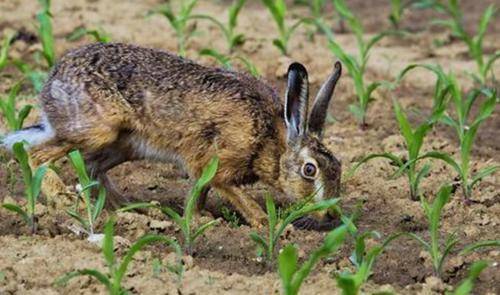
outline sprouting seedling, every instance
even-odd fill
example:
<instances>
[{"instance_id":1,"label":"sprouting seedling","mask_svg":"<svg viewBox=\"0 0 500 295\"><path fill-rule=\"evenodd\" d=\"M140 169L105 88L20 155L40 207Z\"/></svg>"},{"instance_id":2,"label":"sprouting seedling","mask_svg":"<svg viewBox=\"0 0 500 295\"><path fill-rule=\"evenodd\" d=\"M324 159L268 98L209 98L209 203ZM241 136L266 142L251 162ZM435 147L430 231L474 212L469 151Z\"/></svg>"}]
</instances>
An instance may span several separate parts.
<instances>
[{"instance_id":1,"label":"sprouting seedling","mask_svg":"<svg viewBox=\"0 0 500 295\"><path fill-rule=\"evenodd\" d=\"M218 223L218 220L213 220L201 225L196 228L193 228L194 213L196 208L196 204L203 190L211 181L217 172L219 160L218 156L214 156L204 168L200 177L195 184L188 199L182 216L169 207L162 207L149 203L135 203L120 209L120 211L127 211L142 208L149 208L151 207L160 209L165 214L169 216L177 225L180 228L184 238L183 246L184 250L187 254L192 254L194 245L197 238L201 236L207 230Z\"/></svg>"},{"instance_id":2,"label":"sprouting seedling","mask_svg":"<svg viewBox=\"0 0 500 295\"><path fill-rule=\"evenodd\" d=\"M329 232L324 240L323 244L319 248L312 252L308 259L299 268L298 261L298 257L297 248L293 245L288 245L280 251L278 259L278 267L283 289L285 295L297 295L302 284L317 263L323 258L330 255L340 247L344 241L347 230L347 226L343 225Z\"/></svg>"},{"instance_id":3,"label":"sprouting seedling","mask_svg":"<svg viewBox=\"0 0 500 295\"><path fill-rule=\"evenodd\" d=\"M190 18L197 19L206 19L214 24L220 29L223 34L226 41L227 46L229 53L232 53L236 47L243 44L245 40L244 35L236 32L238 16L240 12L246 1L247 0L234 0L232 4L228 7L228 19L226 25L217 19L209 15L194 15Z\"/></svg>"},{"instance_id":4,"label":"sprouting seedling","mask_svg":"<svg viewBox=\"0 0 500 295\"><path fill-rule=\"evenodd\" d=\"M383 251L390 241L389 240L380 245L376 245L369 249L366 249L366 244L365 239L369 237L380 238L380 234L374 231L370 231L359 234L356 229L356 231L352 233L355 239L355 248L350 258L356 269L355 273L347 272L342 272L336 276L337 286L342 289L342 294L347 295L357 295L362 285L368 280L372 273L373 266L377 257L381 255Z\"/></svg>"},{"instance_id":5,"label":"sprouting seedling","mask_svg":"<svg viewBox=\"0 0 500 295\"><path fill-rule=\"evenodd\" d=\"M410 188L410 196L412 200L419 200L419 189L421 180L426 177L430 170L430 166L427 164L417 170L417 159L419 158L421 149L426 135L441 118L446 110L450 88L448 84L446 76L439 66L431 65L408 65L398 76L396 83L397 85L405 75L412 69L419 67L429 70L436 74L436 82L433 99L433 106L430 116L424 121L414 128L411 125L404 111L397 100L393 101L395 115L398 123L400 131L406 143L407 152L405 156L401 157L392 153L388 152L377 154L371 154L363 158L353 167L349 173L351 175L363 164L373 159L380 158L385 158L392 162L390 163L400 169L395 175L406 174Z\"/></svg>"},{"instance_id":6,"label":"sprouting seedling","mask_svg":"<svg viewBox=\"0 0 500 295\"><path fill-rule=\"evenodd\" d=\"M69 215L79 222L88 235L91 240L95 233L95 224L104 207L106 195L106 191L103 187L99 185L99 182L93 180L88 176L86 167L82 156L79 151L76 150L69 153L68 155L73 167L77 174L81 188L79 194L83 197L84 205L86 213L86 217L82 216L78 211L79 207L78 200L74 209L66 211ZM98 187L98 196L94 203L91 201L91 192L93 187Z\"/></svg>"},{"instance_id":7,"label":"sprouting seedling","mask_svg":"<svg viewBox=\"0 0 500 295\"><path fill-rule=\"evenodd\" d=\"M51 0L39 0L40 5L42 6L42 10L37 13L37 18L39 25L39 35L42 45L43 50L42 52L44 57L47 62L48 66L51 67L55 64L55 58L54 39L52 27L52 15L50 11Z\"/></svg>"},{"instance_id":8,"label":"sprouting seedling","mask_svg":"<svg viewBox=\"0 0 500 295\"><path fill-rule=\"evenodd\" d=\"M404 13L407 8L409 8L412 3L412 1L411 0L407 1L403 0L391 0L391 12L389 16L389 20L394 29L400 29L400 24L402 20L403 16Z\"/></svg>"},{"instance_id":9,"label":"sprouting seedling","mask_svg":"<svg viewBox=\"0 0 500 295\"><path fill-rule=\"evenodd\" d=\"M18 142L13 145L13 150L15 158L18 160L23 176L25 187L25 197L27 201L26 210L15 204L3 203L2 207L8 210L16 213L22 217L22 218L30 228L32 234L36 233L37 227L37 222L35 208L36 203L40 194L42 181L47 170L47 166L43 165L38 167L33 174L29 162L28 154L24 148L24 142Z\"/></svg>"},{"instance_id":10,"label":"sprouting seedling","mask_svg":"<svg viewBox=\"0 0 500 295\"><path fill-rule=\"evenodd\" d=\"M148 14L160 14L166 17L170 25L174 30L177 37L178 47L178 52L180 56L186 56L186 44L189 38L193 33L194 29L189 26L189 22L192 18L191 14L193 9L199 0L184 0L180 2L180 6L179 11L175 12L170 2L164 4L149 12Z\"/></svg>"},{"instance_id":11,"label":"sprouting seedling","mask_svg":"<svg viewBox=\"0 0 500 295\"><path fill-rule=\"evenodd\" d=\"M272 16L278 29L279 34L278 38L273 39L273 45L277 47L283 55L287 55L288 51L288 43L291 37L294 32L301 24L306 23L306 19L300 19L290 26L286 25L286 19L287 9L285 0L262 0L262 2L266 7Z\"/></svg>"},{"instance_id":12,"label":"sprouting seedling","mask_svg":"<svg viewBox=\"0 0 500 295\"><path fill-rule=\"evenodd\" d=\"M450 295L467 295L471 293L474 287L474 284L477 279L482 271L488 267L488 263L484 261L477 261L472 264L469 271L468 275L453 292L448 292L445 294Z\"/></svg>"},{"instance_id":13,"label":"sprouting seedling","mask_svg":"<svg viewBox=\"0 0 500 295\"><path fill-rule=\"evenodd\" d=\"M26 105L22 107L18 112L16 106L16 102L18 94L22 85L22 80L13 86L9 92L7 98L0 98L0 110L6 121L8 126L12 130L18 130L22 128L24 121L29 114L32 109L32 105Z\"/></svg>"},{"instance_id":14,"label":"sprouting seedling","mask_svg":"<svg viewBox=\"0 0 500 295\"><path fill-rule=\"evenodd\" d=\"M233 61L239 61L246 69L249 73L255 77L259 77L260 73L254 64L247 58L243 56L239 55L232 56L228 56L214 49L210 48L205 48L200 50L199 54L203 56L208 56L213 58L226 69L230 69L233 68Z\"/></svg>"},{"instance_id":15,"label":"sprouting seedling","mask_svg":"<svg viewBox=\"0 0 500 295\"><path fill-rule=\"evenodd\" d=\"M451 185L444 185L438 192L436 197L432 203L431 203L421 196L421 205L428 223L430 241L429 242L417 234L405 232L395 234L388 238L386 244L399 237L404 236L410 237L420 243L424 250L428 252L431 258L434 273L437 277L441 277L442 273L442 270L445 260L455 247L459 241L456 232L450 233L442 245L441 246L440 227L441 218L444 206L449 202L450 196L453 189ZM494 246L497 241L481 241L465 247L463 254L469 253L466 251L472 251L483 247Z\"/></svg>"},{"instance_id":16,"label":"sprouting seedling","mask_svg":"<svg viewBox=\"0 0 500 295\"><path fill-rule=\"evenodd\" d=\"M302 206L289 210L284 214L280 214L283 216L278 216L275 204L271 196L267 194L266 199L266 206L268 222L268 231L267 235L260 235L256 232L250 232L250 238L258 245L258 250L264 254L267 263L273 264L279 239L286 227L294 221L310 213L318 211L326 210L336 205L339 199L331 199L325 200L311 204L304 203Z\"/></svg>"},{"instance_id":17,"label":"sprouting seedling","mask_svg":"<svg viewBox=\"0 0 500 295\"><path fill-rule=\"evenodd\" d=\"M107 43L111 42L111 36L101 28L97 29L88 29L82 26L79 26L72 32L68 35L66 39L69 41L75 41L79 40L88 35L89 36L93 37L95 41L103 43Z\"/></svg>"},{"instance_id":18,"label":"sprouting seedling","mask_svg":"<svg viewBox=\"0 0 500 295\"><path fill-rule=\"evenodd\" d=\"M102 250L108 269L108 273L103 273L95 269L82 269L67 273L58 279L55 283L56 285L65 286L70 279L80 276L90 276L95 278L105 286L109 294L114 295L123 295L129 293L122 286L122 282L125 275L126 275L127 269L135 254L144 248L144 247L157 242L164 243L173 248L177 255L179 264L182 264L181 257L182 253L180 248L176 241L167 237L158 235L153 235L149 234L142 237L131 246L121 261L119 262L114 252L114 220L110 219L106 224L104 230L105 235L103 241Z\"/></svg>"},{"instance_id":19,"label":"sprouting seedling","mask_svg":"<svg viewBox=\"0 0 500 295\"><path fill-rule=\"evenodd\" d=\"M47 78L47 72L42 71L33 69L28 63L24 62L21 60L16 59L12 62L16 67L31 83L36 93L40 93L42 89Z\"/></svg>"},{"instance_id":20,"label":"sprouting seedling","mask_svg":"<svg viewBox=\"0 0 500 295\"><path fill-rule=\"evenodd\" d=\"M11 33L12 34L7 34L4 38L1 45L0 52L0 71L1 71L7 66L8 62L8 52L12 41L14 37L15 36Z\"/></svg>"},{"instance_id":21,"label":"sprouting seedling","mask_svg":"<svg viewBox=\"0 0 500 295\"><path fill-rule=\"evenodd\" d=\"M471 169L471 154L477 132L480 126L493 112L495 108L497 99L496 90L484 89L474 89L465 96L463 96L459 85L454 75L450 72L448 79L450 86L451 103L455 109L455 118L450 114L445 112L440 120L447 125L452 126L457 135L460 147L460 160L458 161L448 154L440 151L430 151L420 156L417 160L423 158L432 158L444 161L454 169L459 176L460 185L466 202L471 198L474 186L480 182L485 177L492 174L500 169L500 165L489 166L482 168L473 175ZM482 95L486 98L478 108L478 112L475 118L471 118L471 109L477 99Z\"/></svg>"},{"instance_id":22,"label":"sprouting seedling","mask_svg":"<svg viewBox=\"0 0 500 295\"><path fill-rule=\"evenodd\" d=\"M470 34L469 34L464 25L463 14L458 0L448 0L446 4L440 1L432 0L419 0L415 5L416 7L423 8L431 8L448 16L450 19L437 19L433 21L434 24L442 26L448 27L453 35L464 42L467 46L469 54L474 60L476 62L478 73L476 74L472 74L472 76L478 83L482 85L486 83L487 77L495 61L500 58L500 51L497 51L487 59L483 49L483 41L489 24L494 17L497 11L497 9L493 3L487 7L480 19L475 36Z\"/></svg>"},{"instance_id":23,"label":"sprouting seedling","mask_svg":"<svg viewBox=\"0 0 500 295\"><path fill-rule=\"evenodd\" d=\"M359 53L357 58L347 53L334 39L332 31L329 27L322 23L315 22L326 35L328 39L328 45L333 54L336 55L347 68L349 73L353 79L355 91L358 98L358 104L350 104L349 109L359 122L361 127L364 128L367 126L366 119L366 115L369 103L373 101L372 94L382 83L380 82L372 82L366 86L364 76L371 48L384 37L390 34L396 34L392 31L386 31L379 33L367 40L364 37L364 30L360 21L347 6L344 0L334 0L333 2L336 10L347 23L349 27L354 33L356 37Z\"/></svg>"}]
</instances>

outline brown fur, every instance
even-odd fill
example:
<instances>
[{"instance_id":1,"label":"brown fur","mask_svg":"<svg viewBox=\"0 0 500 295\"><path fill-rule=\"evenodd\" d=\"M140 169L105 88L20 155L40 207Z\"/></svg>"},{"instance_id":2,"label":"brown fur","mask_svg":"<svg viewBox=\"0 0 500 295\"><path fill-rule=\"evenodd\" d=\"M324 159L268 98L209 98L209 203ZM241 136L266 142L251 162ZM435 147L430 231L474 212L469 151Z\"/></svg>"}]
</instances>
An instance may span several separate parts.
<instances>
[{"instance_id":1,"label":"brown fur","mask_svg":"<svg viewBox=\"0 0 500 295\"><path fill-rule=\"evenodd\" d=\"M153 159L178 162L193 177L198 177L205 164L216 154L220 159L220 166L211 186L233 204L254 227L265 223L265 214L255 201L239 187L261 181L279 191L284 191L296 197L305 196L314 192L314 186L307 180L301 179L299 171L303 161L300 152L306 146L318 163L328 194L335 194L340 176L340 164L320 142L320 137L313 135L304 136L299 145L290 146L283 116L284 110L276 92L260 80L244 74L203 66L160 50L149 49L125 44L92 44L71 51L63 56L52 72L40 96L42 107L55 133L55 137L32 150L33 161L38 164L58 159L72 149L79 149L85 153L91 172L106 185L113 195L117 196L106 176L106 171L126 161L149 158Z\"/></svg>"}]
</instances>

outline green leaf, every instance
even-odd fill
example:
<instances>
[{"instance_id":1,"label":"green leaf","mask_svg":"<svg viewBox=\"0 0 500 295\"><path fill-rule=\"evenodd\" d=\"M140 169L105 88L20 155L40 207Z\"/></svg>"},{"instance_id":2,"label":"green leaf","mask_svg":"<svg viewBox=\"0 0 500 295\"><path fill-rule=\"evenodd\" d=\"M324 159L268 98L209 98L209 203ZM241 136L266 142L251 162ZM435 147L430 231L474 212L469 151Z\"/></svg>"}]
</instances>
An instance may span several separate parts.
<instances>
[{"instance_id":1,"label":"green leaf","mask_svg":"<svg viewBox=\"0 0 500 295\"><path fill-rule=\"evenodd\" d=\"M41 189L42 182L45 175L48 167L46 165L42 165L36 169L32 182L32 187L31 189L33 197L33 202L35 202L39 196ZM33 207L34 207L34 203L33 203Z\"/></svg>"},{"instance_id":2,"label":"green leaf","mask_svg":"<svg viewBox=\"0 0 500 295\"><path fill-rule=\"evenodd\" d=\"M107 264L110 270L110 272L113 272L115 265L114 242L114 219L112 218L106 222L104 229L104 238L102 248L103 254Z\"/></svg>"},{"instance_id":3,"label":"green leaf","mask_svg":"<svg viewBox=\"0 0 500 295\"><path fill-rule=\"evenodd\" d=\"M92 223L94 223L100 215L104 207L105 203L106 195L106 191L104 187L100 187L99 190L98 197L95 203L93 210L92 219Z\"/></svg>"},{"instance_id":4,"label":"green leaf","mask_svg":"<svg viewBox=\"0 0 500 295\"><path fill-rule=\"evenodd\" d=\"M220 223L219 222L218 220L213 220L204 224L198 228L192 236L192 240L194 241L195 240L201 235L208 229L211 227L216 225Z\"/></svg>"},{"instance_id":5,"label":"green leaf","mask_svg":"<svg viewBox=\"0 0 500 295\"><path fill-rule=\"evenodd\" d=\"M282 282L283 288L285 290L285 294L291 294L290 292L292 288L292 280L294 275L297 270L298 258L297 248L293 245L288 245L279 253L278 260L278 269L280 277Z\"/></svg>"},{"instance_id":6,"label":"green leaf","mask_svg":"<svg viewBox=\"0 0 500 295\"><path fill-rule=\"evenodd\" d=\"M214 49L209 48L205 48L200 51L199 52L200 55L204 56L208 56L212 57L217 60L220 64L229 69L232 68L232 65L229 57L222 54Z\"/></svg>"},{"instance_id":7,"label":"green leaf","mask_svg":"<svg viewBox=\"0 0 500 295\"><path fill-rule=\"evenodd\" d=\"M115 281L120 282L125 274L127 270L128 266L132 260L134 255L147 245L157 242L161 242L165 243L170 246L177 248L178 244L173 240L164 236L156 235L145 235L137 241L130 247L122 261L115 275ZM177 253L179 253L180 249L177 249Z\"/></svg>"},{"instance_id":8,"label":"green leaf","mask_svg":"<svg viewBox=\"0 0 500 295\"><path fill-rule=\"evenodd\" d=\"M391 153L383 153L379 154L371 154L367 156L366 156L356 163L349 171L346 176L346 178L350 178L361 165L369 161L370 160L377 158L384 158L388 159L393 163L399 167L403 166L403 163L401 159L397 156Z\"/></svg>"},{"instance_id":9,"label":"green leaf","mask_svg":"<svg viewBox=\"0 0 500 295\"><path fill-rule=\"evenodd\" d=\"M117 210L115 211L118 212L123 212L132 211L137 209L156 208L160 209L159 206L156 205L152 203L142 202L138 202L140 203L134 203L128 204L128 205Z\"/></svg>"},{"instance_id":10,"label":"green leaf","mask_svg":"<svg viewBox=\"0 0 500 295\"><path fill-rule=\"evenodd\" d=\"M254 242L264 250L268 248L268 243L260 236L255 232L251 232L249 236Z\"/></svg>"},{"instance_id":11,"label":"green leaf","mask_svg":"<svg viewBox=\"0 0 500 295\"><path fill-rule=\"evenodd\" d=\"M8 51L10 47L12 39L13 39L14 35L14 34L11 33L6 35L5 36L2 42L2 46L0 50L0 71L2 71L6 66L8 62Z\"/></svg>"},{"instance_id":12,"label":"green leaf","mask_svg":"<svg viewBox=\"0 0 500 295\"><path fill-rule=\"evenodd\" d=\"M474 281L478 278L480 274L484 269L488 267L488 263L484 261L478 261L474 263L473 263L470 269L468 277L464 280L460 284L455 290L452 294L455 295L467 295L471 293L473 289L474 285Z\"/></svg>"},{"instance_id":13,"label":"green leaf","mask_svg":"<svg viewBox=\"0 0 500 295\"><path fill-rule=\"evenodd\" d=\"M272 44L278 48L280 50L281 54L286 55L287 53L287 47L286 43L285 43L280 39L273 39Z\"/></svg>"},{"instance_id":14,"label":"green leaf","mask_svg":"<svg viewBox=\"0 0 500 295\"><path fill-rule=\"evenodd\" d=\"M498 165L496 166L491 166L485 167L481 169L472 177L470 185L472 187L478 182L482 180L485 177L490 175L494 173L500 169L500 166Z\"/></svg>"},{"instance_id":15,"label":"green leaf","mask_svg":"<svg viewBox=\"0 0 500 295\"><path fill-rule=\"evenodd\" d=\"M2 207L5 208L5 209L18 214L28 225L31 223L30 218L27 213L27 212L23 210L20 206L13 204L6 203L2 204Z\"/></svg>"},{"instance_id":16,"label":"green leaf","mask_svg":"<svg viewBox=\"0 0 500 295\"><path fill-rule=\"evenodd\" d=\"M459 254L460 255L465 255L482 248L489 247L493 247L500 248L500 240L485 240L487 241L482 241L471 244L464 248Z\"/></svg>"},{"instance_id":17,"label":"green leaf","mask_svg":"<svg viewBox=\"0 0 500 295\"><path fill-rule=\"evenodd\" d=\"M184 220L180 214L179 214L174 210L168 207L162 207L160 208L162 212L172 218L177 225L181 227L183 226Z\"/></svg>"},{"instance_id":18,"label":"green leaf","mask_svg":"<svg viewBox=\"0 0 500 295\"><path fill-rule=\"evenodd\" d=\"M19 111L15 126L15 130L19 130L22 129L25 118L26 119L33 108L33 106L31 105L26 105Z\"/></svg>"},{"instance_id":19,"label":"green leaf","mask_svg":"<svg viewBox=\"0 0 500 295\"><path fill-rule=\"evenodd\" d=\"M108 291L111 291L111 283L108 278L107 276L96 270L92 269L83 269L81 270L74 271L66 274L56 280L55 284L59 286L65 286L69 280L70 280L75 277L81 276L85 276L87 275L95 278L100 282L106 287Z\"/></svg>"},{"instance_id":20,"label":"green leaf","mask_svg":"<svg viewBox=\"0 0 500 295\"><path fill-rule=\"evenodd\" d=\"M71 217L73 218L78 222L85 228L89 227L88 226L88 222L77 212L72 210L66 210L67 214Z\"/></svg>"}]
</instances>

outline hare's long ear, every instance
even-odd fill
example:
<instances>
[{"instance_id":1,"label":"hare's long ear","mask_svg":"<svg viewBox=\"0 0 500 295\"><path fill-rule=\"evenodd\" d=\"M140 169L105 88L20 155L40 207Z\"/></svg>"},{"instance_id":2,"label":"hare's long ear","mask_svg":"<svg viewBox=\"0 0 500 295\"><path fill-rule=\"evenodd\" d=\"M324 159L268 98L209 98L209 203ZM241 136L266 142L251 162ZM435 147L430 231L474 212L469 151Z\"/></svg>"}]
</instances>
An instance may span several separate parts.
<instances>
[{"instance_id":1,"label":"hare's long ear","mask_svg":"<svg viewBox=\"0 0 500 295\"><path fill-rule=\"evenodd\" d=\"M311 113L309 119L309 132L318 135L321 139L329 103L332 97L337 82L341 75L342 68L341 63L337 61L334 66L334 72L330 76L324 83L320 89L315 99Z\"/></svg>"},{"instance_id":2,"label":"hare's long ear","mask_svg":"<svg viewBox=\"0 0 500 295\"><path fill-rule=\"evenodd\" d=\"M290 65L288 69L288 82L286 91L285 114L285 120L287 128L287 140L289 144L294 144L306 133L308 108L308 96L309 88L307 71L303 65L295 62Z\"/></svg>"}]
</instances>

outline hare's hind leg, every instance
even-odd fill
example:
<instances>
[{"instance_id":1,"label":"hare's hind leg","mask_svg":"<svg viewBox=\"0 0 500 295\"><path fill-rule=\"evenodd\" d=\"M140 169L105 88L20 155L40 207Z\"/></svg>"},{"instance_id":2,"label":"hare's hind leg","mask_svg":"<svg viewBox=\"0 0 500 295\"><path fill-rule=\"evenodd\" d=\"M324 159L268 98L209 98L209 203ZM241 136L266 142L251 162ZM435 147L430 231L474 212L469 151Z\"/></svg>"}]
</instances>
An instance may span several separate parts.
<instances>
[{"instance_id":1,"label":"hare's hind leg","mask_svg":"<svg viewBox=\"0 0 500 295\"><path fill-rule=\"evenodd\" d=\"M215 190L223 197L227 199L243 216L245 219L252 227L259 228L263 226L267 223L267 219L266 215L263 210L259 205L252 197L245 193L243 189L237 187L231 186L220 186L214 185Z\"/></svg>"},{"instance_id":2,"label":"hare's hind leg","mask_svg":"<svg viewBox=\"0 0 500 295\"><path fill-rule=\"evenodd\" d=\"M114 209L118 209L126 203L130 203L133 199L132 197L126 196L116 187L107 174L109 170L125 162L131 161L140 159L131 153L120 144L120 140L115 143L97 152L92 153L85 158L88 165L89 174L90 174L92 178L96 178L104 187L106 189L107 195L106 201L107 205Z\"/></svg>"},{"instance_id":3,"label":"hare's hind leg","mask_svg":"<svg viewBox=\"0 0 500 295\"><path fill-rule=\"evenodd\" d=\"M42 182L41 189L42 193L47 197L47 206L52 209L58 209L68 207L75 198L74 194L70 193L67 189L64 183L56 173L55 171L48 169ZM72 145L66 143L62 143L54 141L50 141L40 146L33 148L30 153L30 165L34 170L41 165L50 163L64 156L72 147Z\"/></svg>"}]
</instances>

